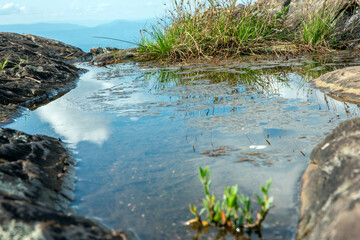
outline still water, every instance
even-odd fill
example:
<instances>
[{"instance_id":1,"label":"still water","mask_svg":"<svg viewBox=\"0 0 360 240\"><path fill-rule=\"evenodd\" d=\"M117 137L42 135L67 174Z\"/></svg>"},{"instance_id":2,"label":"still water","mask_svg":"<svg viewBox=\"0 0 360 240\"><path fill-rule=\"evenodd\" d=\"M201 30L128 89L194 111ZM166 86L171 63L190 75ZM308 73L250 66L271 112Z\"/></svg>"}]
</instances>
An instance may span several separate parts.
<instances>
[{"instance_id":1,"label":"still water","mask_svg":"<svg viewBox=\"0 0 360 240\"><path fill-rule=\"evenodd\" d=\"M213 229L204 236L183 225L184 221L193 218L188 209L190 203L196 204L200 209L203 191L198 175L198 167L210 166L213 190L220 200L225 186L238 184L240 192L249 195L260 194L259 188L271 177L273 181L270 193L274 197L274 205L263 225L262 236L245 234L241 239L294 239L298 217L299 178L308 164L311 151L327 134L345 119L360 115L359 106L337 101L315 89L308 82L322 73L345 65L332 61L326 64L311 60L302 60L279 62L233 63L225 65L194 66L190 67L147 68L133 64L121 64L103 68L81 63L77 66L89 70L80 77L77 87L60 98L32 111L28 110L13 123L6 126L30 133L44 134L62 139L73 153L77 161L76 174L77 180L74 195L73 207L77 213L97 219L113 229L131 229L142 239L214 239L219 230ZM228 233L225 239L234 239ZM350 62L346 64L360 64L357 62Z\"/></svg>"}]
</instances>

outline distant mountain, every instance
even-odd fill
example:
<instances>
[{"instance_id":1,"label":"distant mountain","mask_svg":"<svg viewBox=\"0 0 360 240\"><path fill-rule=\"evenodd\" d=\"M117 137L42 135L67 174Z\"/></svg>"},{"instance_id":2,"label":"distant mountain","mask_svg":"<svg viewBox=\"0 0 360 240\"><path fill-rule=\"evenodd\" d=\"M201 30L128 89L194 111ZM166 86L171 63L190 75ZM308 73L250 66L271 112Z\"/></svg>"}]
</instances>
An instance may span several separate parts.
<instances>
[{"instance_id":1,"label":"distant mountain","mask_svg":"<svg viewBox=\"0 0 360 240\"><path fill-rule=\"evenodd\" d=\"M94 38L94 36L109 37L137 43L140 38L140 29L142 29L154 22L154 20L133 21L117 20L112 22L94 27L87 27L74 24L48 23L28 24L6 25L0 25L0 32L6 32L27 33L58 40L79 47L85 51L89 51L90 48L99 46L104 47L110 46L120 48L128 48L137 46L122 42L105 39Z\"/></svg>"},{"instance_id":2,"label":"distant mountain","mask_svg":"<svg viewBox=\"0 0 360 240\"><path fill-rule=\"evenodd\" d=\"M10 32L25 33L32 32L37 33L55 31L62 31L77 30L85 28L84 26L74 24L58 23L37 23L35 24L24 24L4 25L0 25L0 31L3 32Z\"/></svg>"}]
</instances>

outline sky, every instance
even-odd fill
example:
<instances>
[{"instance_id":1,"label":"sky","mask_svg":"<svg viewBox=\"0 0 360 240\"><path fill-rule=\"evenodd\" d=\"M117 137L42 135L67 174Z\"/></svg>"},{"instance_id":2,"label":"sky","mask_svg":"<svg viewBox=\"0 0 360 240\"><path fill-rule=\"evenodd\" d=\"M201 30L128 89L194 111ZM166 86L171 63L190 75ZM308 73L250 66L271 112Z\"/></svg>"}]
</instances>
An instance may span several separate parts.
<instances>
[{"instance_id":1,"label":"sky","mask_svg":"<svg viewBox=\"0 0 360 240\"><path fill-rule=\"evenodd\" d=\"M45 0L0 0L0 24L3 25L13 24L36 23L41 22L72 23L91 26L108 22L119 19L126 20L138 20L162 17L165 12L165 3L169 4L172 0L84 0L63 0L59 1Z\"/></svg>"},{"instance_id":2,"label":"sky","mask_svg":"<svg viewBox=\"0 0 360 240\"><path fill-rule=\"evenodd\" d=\"M58 1L46 0L0 0L0 25L47 22L48 23L72 23L87 26L93 26L117 20L141 20L154 18L158 18L164 16L166 8L168 8L174 0L86 0L62 0ZM242 2L247 0L239 1L237 2Z\"/></svg>"}]
</instances>

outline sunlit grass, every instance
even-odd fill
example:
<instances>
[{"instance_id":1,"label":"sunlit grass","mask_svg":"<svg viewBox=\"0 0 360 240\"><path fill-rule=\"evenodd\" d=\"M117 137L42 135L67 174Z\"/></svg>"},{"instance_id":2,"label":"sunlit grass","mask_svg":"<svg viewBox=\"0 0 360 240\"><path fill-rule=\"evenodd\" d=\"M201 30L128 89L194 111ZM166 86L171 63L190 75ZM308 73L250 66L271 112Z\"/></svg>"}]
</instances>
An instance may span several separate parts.
<instances>
[{"instance_id":1,"label":"sunlit grass","mask_svg":"<svg viewBox=\"0 0 360 240\"><path fill-rule=\"evenodd\" d=\"M300 34L302 42L307 45L310 49L315 50L319 48L332 48L336 43L336 34L334 31L339 20L344 10L340 12L336 10L340 8L337 6L329 6L324 4L321 9L311 10L305 18L301 22Z\"/></svg>"},{"instance_id":2,"label":"sunlit grass","mask_svg":"<svg viewBox=\"0 0 360 240\"><path fill-rule=\"evenodd\" d=\"M232 58L244 55L268 54L277 55L291 54L295 55L301 53L327 50L344 46L339 33L336 29L345 12L357 5L354 1L332 5L326 0L320 9L307 9L295 19L294 27L287 27L287 6L278 12L270 11L271 7L265 8L255 4L236 5L237 0L173 0L172 6L168 11L166 17L159 20L157 24L153 25L149 29L142 30L139 45L140 59L160 59L168 62L181 61L189 61L199 59L214 59L219 58L223 59Z\"/></svg>"},{"instance_id":3,"label":"sunlit grass","mask_svg":"<svg viewBox=\"0 0 360 240\"><path fill-rule=\"evenodd\" d=\"M173 7L169 12L167 18L154 25L149 29L142 32L140 52L144 53L155 58L159 58L171 60L187 60L193 58L210 58L218 56L226 57L243 54L248 54L262 52L268 48L268 43L277 39L281 32L282 25L285 14L285 10L276 15L268 13L265 9L262 9L254 5L246 5L242 7L237 7L235 0L192 0L188 1L180 0L174 0Z\"/></svg>"}]
</instances>

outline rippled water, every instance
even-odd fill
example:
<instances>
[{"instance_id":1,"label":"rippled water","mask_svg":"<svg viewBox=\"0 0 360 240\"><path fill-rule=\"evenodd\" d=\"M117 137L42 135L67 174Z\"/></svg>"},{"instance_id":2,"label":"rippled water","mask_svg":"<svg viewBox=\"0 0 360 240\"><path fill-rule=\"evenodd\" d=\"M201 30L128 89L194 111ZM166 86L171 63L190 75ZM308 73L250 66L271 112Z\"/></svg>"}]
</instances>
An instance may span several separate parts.
<instances>
[{"instance_id":1,"label":"rippled water","mask_svg":"<svg viewBox=\"0 0 360 240\"><path fill-rule=\"evenodd\" d=\"M80 78L77 88L58 99L25 114L7 127L18 129L30 133L38 133L62 138L73 152L78 162L76 175L78 179L73 206L79 214L96 218L111 228L130 228L143 239L188 239L197 236L201 239L214 238L219 230L213 229L205 236L184 226L183 222L192 218L187 207L191 202L201 206L202 187L197 175L199 166L210 166L213 192L220 198L225 186L238 184L241 192L248 195L259 193L259 187L273 177L271 192L275 199L274 206L263 225L262 239L294 239L297 220L298 180L308 163L311 150L328 133L345 119L359 115L360 111L358 106L337 101L312 88L308 81L324 72L339 67L339 63L321 64L307 60L298 61L254 63L235 63L219 66L175 67L164 69L146 68L133 64L122 64L106 68L91 66L84 63L78 66L90 70ZM245 233L245 238L258 239L259 235L253 233L251 237ZM234 238L228 234L227 239Z\"/></svg>"}]
</instances>

